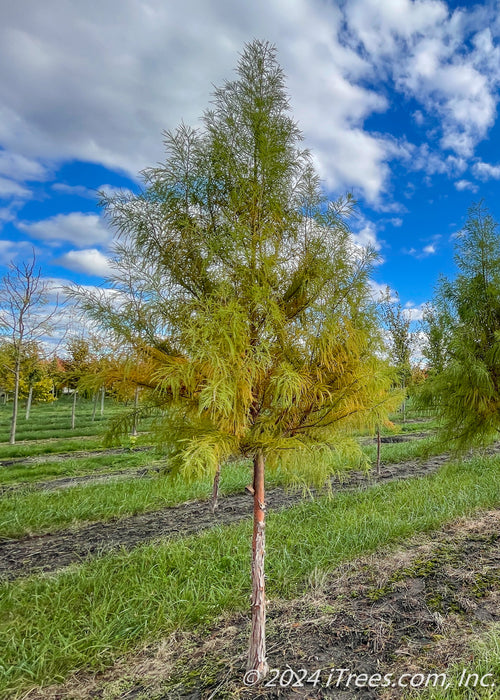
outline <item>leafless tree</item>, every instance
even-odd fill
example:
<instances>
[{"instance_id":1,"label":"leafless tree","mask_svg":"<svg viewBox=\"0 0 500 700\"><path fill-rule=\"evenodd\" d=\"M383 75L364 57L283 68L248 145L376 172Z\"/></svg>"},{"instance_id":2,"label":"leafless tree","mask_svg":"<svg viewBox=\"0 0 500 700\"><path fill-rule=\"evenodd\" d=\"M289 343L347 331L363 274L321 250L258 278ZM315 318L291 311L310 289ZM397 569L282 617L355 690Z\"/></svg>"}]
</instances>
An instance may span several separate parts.
<instances>
[{"instance_id":1,"label":"leafless tree","mask_svg":"<svg viewBox=\"0 0 500 700\"><path fill-rule=\"evenodd\" d=\"M9 444L15 444L19 399L19 390L22 361L26 347L30 344L42 341L44 337L53 330L54 324L59 307L59 303L57 298L53 305L48 306L48 300L50 288L48 282L41 277L41 271L37 264L34 250L32 258L19 264L10 263L8 273L3 277L0 287L0 335L11 343L14 351L14 366L9 368L14 374L14 389L13 404Z\"/></svg>"}]
</instances>

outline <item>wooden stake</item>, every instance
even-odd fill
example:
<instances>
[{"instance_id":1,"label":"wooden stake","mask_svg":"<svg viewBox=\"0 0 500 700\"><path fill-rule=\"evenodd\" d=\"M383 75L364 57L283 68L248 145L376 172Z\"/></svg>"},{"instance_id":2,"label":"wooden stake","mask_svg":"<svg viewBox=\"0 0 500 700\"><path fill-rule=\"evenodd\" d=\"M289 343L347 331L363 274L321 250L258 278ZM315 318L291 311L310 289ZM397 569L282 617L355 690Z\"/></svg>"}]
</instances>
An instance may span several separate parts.
<instances>
[{"instance_id":1,"label":"wooden stake","mask_svg":"<svg viewBox=\"0 0 500 700\"><path fill-rule=\"evenodd\" d=\"M219 487L221 467L220 463L219 463L214 477L212 495L212 514L218 509L218 505Z\"/></svg>"},{"instance_id":2,"label":"wooden stake","mask_svg":"<svg viewBox=\"0 0 500 700\"><path fill-rule=\"evenodd\" d=\"M380 476L380 462L381 442L380 431L380 427L377 427L377 456L376 467L377 475Z\"/></svg>"}]
</instances>

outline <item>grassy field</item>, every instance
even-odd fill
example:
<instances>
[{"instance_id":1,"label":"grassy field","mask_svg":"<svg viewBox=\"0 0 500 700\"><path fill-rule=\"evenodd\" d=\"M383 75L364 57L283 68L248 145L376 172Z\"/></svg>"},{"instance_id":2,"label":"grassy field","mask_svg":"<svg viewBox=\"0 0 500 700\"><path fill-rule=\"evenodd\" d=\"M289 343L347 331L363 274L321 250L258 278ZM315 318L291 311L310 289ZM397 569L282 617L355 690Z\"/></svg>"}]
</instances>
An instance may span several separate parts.
<instances>
[{"instance_id":1,"label":"grassy field","mask_svg":"<svg viewBox=\"0 0 500 700\"><path fill-rule=\"evenodd\" d=\"M56 491L32 491L25 489L6 493L0 502L0 536L15 537L59 529L78 522L93 521L108 521L114 518L143 513L191 500L210 498L212 483L208 477L189 483L162 474L146 479L122 479L118 482L88 484ZM96 466L108 465L106 470L112 474L111 462L117 469L124 465L131 469L154 463L154 455L147 453L69 460L63 464L69 464L68 474L84 474L95 473ZM411 442L384 444L382 456L385 462L396 463L425 456L439 451L430 438ZM251 479L250 464L244 462L230 463L223 469L220 488L222 494L242 491ZM12 485L23 480L23 474L30 474L32 467L4 467L0 475L0 483ZM49 469L55 469L59 476L64 468L62 463L36 465L37 473L46 476ZM285 480L278 471L267 474L267 484L269 488L284 484ZM371 460L375 460L376 446L363 446L363 450Z\"/></svg>"},{"instance_id":2,"label":"grassy field","mask_svg":"<svg viewBox=\"0 0 500 700\"><path fill-rule=\"evenodd\" d=\"M41 574L0 585L0 630L5 644L0 650L0 697L19 698L29 686L61 681L78 668L101 669L112 663L114 659L175 630L201 629L218 615L247 609L249 590L248 560L251 524L247 521L213 528L198 535L140 545L128 552L123 551L88 560L46 576ZM136 443L124 438L121 454L104 452L103 436L109 421L122 408L107 400L105 415L92 421L93 402L80 400L75 431L71 431L71 400L63 399L54 404L34 407L29 423L20 417L18 445L7 445L10 407L0 406L0 486L6 489L0 500L0 533L4 538L30 535L152 511L191 500L210 498L212 480L208 478L187 484L160 473L139 478L132 473L140 469L163 468L163 460L151 449L133 451ZM445 465L435 475L377 485L363 491L338 493L268 514L267 577L270 598L287 600L302 594L316 577L357 556L401 542L415 533L433 530L459 516L468 515L480 508L497 508L500 504L500 457L476 457L466 463ZM420 422L413 420L382 431L384 435L430 432L428 437L382 445L382 462L395 465L441 452L431 433L436 425L430 418ZM241 492L250 479L250 463L237 462L224 467L221 483L221 493ZM109 475L109 480L50 490L37 489L37 483L65 477ZM478 663L488 670L499 663L498 633L493 631L480 647ZM376 456L376 444L360 436L363 452L373 464ZM267 475L268 488L284 483L279 471ZM137 444L147 446L149 438L144 431ZM457 689L456 700L472 697ZM115 472L124 472L118 481L112 477ZM28 456L29 461L8 462ZM441 698L437 692L424 697Z\"/></svg>"},{"instance_id":3,"label":"grassy field","mask_svg":"<svg viewBox=\"0 0 500 700\"><path fill-rule=\"evenodd\" d=\"M103 557L47 577L37 577L3 585L1 592L3 621L2 629L6 644L0 655L4 665L3 692L12 694L32 683L45 683L63 678L73 669L83 667L102 668L118 654L130 651L143 639L154 639L179 627L202 625L221 612L246 609L249 588L247 565L251 524L246 522L170 543L159 542L139 547L131 552ZM357 493L343 493L268 515L268 584L270 597L293 597L303 590L312 571L328 571L342 561L404 539L415 533L436 528L443 523L481 508L499 507L500 496L497 486L500 473L500 458L477 458L466 463L450 464L431 477L390 483Z\"/></svg>"},{"instance_id":4,"label":"grassy field","mask_svg":"<svg viewBox=\"0 0 500 700\"><path fill-rule=\"evenodd\" d=\"M68 445L73 445L83 438L93 438L92 448L102 444L102 438L111 419L126 409L123 405L115 403L112 399L106 399L104 413L101 417L99 405L93 419L93 401L82 398L77 399L75 429L71 428L72 398L68 396L63 396L53 403L34 405L31 410L30 419L26 420L23 405L20 409L17 424L15 447L8 444L12 408L10 404L0 406L0 458L48 453L67 450L66 446L62 447L62 441L66 440ZM139 428L144 431L149 428L151 419L141 420ZM61 449L54 449L53 441L60 441ZM74 449L90 449L89 443L84 442L83 446Z\"/></svg>"}]
</instances>

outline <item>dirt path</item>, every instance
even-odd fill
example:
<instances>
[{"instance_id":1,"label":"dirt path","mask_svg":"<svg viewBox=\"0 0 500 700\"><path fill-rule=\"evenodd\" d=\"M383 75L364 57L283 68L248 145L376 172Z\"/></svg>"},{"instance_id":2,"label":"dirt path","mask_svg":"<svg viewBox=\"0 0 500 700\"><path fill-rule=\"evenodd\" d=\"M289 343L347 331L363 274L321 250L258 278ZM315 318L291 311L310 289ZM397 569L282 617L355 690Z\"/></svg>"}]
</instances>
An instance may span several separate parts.
<instances>
[{"instance_id":1,"label":"dirt path","mask_svg":"<svg viewBox=\"0 0 500 700\"><path fill-rule=\"evenodd\" d=\"M445 673L452 690L459 680L450 674L450 665L457 663L471 674L479 671L470 646L475 636L483 634L500 620L500 511L492 511L458 521L430 534L416 536L394 551L383 550L343 565L309 585L303 596L293 601L274 600L269 602L267 633L269 667L278 670L269 674L264 685L245 688L244 679L250 616L245 613L217 619L212 625L196 632L177 632L155 644L117 661L115 665L101 674L79 672L63 685L31 691L24 696L25 700L140 700L147 698L158 700L268 700L282 698L309 700L396 700L409 690L409 680L416 674ZM380 679L377 687L368 687L367 678ZM406 692L398 686L398 678L406 684ZM390 681L381 687L387 673ZM355 675L348 684L347 674ZM287 669L298 672L294 678ZM339 669L348 669L341 677Z\"/></svg>"},{"instance_id":2,"label":"dirt path","mask_svg":"<svg viewBox=\"0 0 500 700\"><path fill-rule=\"evenodd\" d=\"M30 574L36 571L53 571L91 556L97 556L121 547L130 549L142 543L158 537L177 537L186 535L221 524L233 523L252 516L252 498L247 494L239 493L221 497L218 513L213 516L209 501L198 501L108 522L99 522L43 535L0 541L0 577L12 579ZM334 484L335 490L368 487L374 483L425 475L435 471L447 460L447 455L440 455L423 462L414 461L398 464L382 465L380 478L373 475L369 477L359 472L352 472L342 484ZM268 492L266 500L269 509L283 509L303 500L302 493L288 493L279 487Z\"/></svg>"}]
</instances>

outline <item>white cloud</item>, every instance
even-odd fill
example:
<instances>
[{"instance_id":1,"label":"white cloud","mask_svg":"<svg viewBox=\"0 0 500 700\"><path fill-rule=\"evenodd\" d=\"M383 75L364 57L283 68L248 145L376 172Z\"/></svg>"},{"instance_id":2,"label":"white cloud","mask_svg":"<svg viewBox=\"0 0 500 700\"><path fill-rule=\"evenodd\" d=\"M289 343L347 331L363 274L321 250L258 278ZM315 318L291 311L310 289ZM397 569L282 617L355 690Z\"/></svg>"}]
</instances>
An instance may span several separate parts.
<instances>
[{"instance_id":1,"label":"white cloud","mask_svg":"<svg viewBox=\"0 0 500 700\"><path fill-rule=\"evenodd\" d=\"M27 198L31 196L31 191L20 184L12 180L0 176L0 198L5 199L13 197L22 198L22 199Z\"/></svg>"},{"instance_id":2,"label":"white cloud","mask_svg":"<svg viewBox=\"0 0 500 700\"><path fill-rule=\"evenodd\" d=\"M381 249L381 244L377 237L377 231L374 223L361 218L361 222L358 223L357 230L353 231L351 235L355 244L364 247L370 246L372 248L378 251Z\"/></svg>"},{"instance_id":3,"label":"white cloud","mask_svg":"<svg viewBox=\"0 0 500 700\"><path fill-rule=\"evenodd\" d=\"M441 148L451 150L463 157L470 157L476 144L485 137L496 116L496 89L500 76L499 49L493 47L491 32L482 28L478 32L472 7L468 12L461 9L450 13L446 4L437 0L386 0L382 3L378 0L353 0L345 6L350 27L356 39L360 41L375 65L392 77L397 88L419 102L419 109L414 112L415 121L421 126L428 115L440 122ZM467 39L472 39L472 47L467 47ZM490 21L496 15L490 8Z\"/></svg>"},{"instance_id":4,"label":"white cloud","mask_svg":"<svg viewBox=\"0 0 500 700\"><path fill-rule=\"evenodd\" d=\"M483 162L479 161L474 164L472 168L473 174L477 177L482 180L495 179L500 179L500 165L493 165Z\"/></svg>"},{"instance_id":5,"label":"white cloud","mask_svg":"<svg viewBox=\"0 0 500 700\"><path fill-rule=\"evenodd\" d=\"M369 284L371 291L372 299L376 302L380 302L387 299L387 295L390 302L395 302L399 300L395 291L391 289L389 285L377 282L373 280L369 280Z\"/></svg>"},{"instance_id":6,"label":"white cloud","mask_svg":"<svg viewBox=\"0 0 500 700\"><path fill-rule=\"evenodd\" d=\"M421 126L425 122L425 118L421 110L417 110L413 113L413 117L417 125Z\"/></svg>"},{"instance_id":7,"label":"white cloud","mask_svg":"<svg viewBox=\"0 0 500 700\"><path fill-rule=\"evenodd\" d=\"M82 185L77 185L73 186L62 183L55 183L50 187L54 191L64 195L78 196L90 199L97 199L97 192L89 188Z\"/></svg>"},{"instance_id":8,"label":"white cloud","mask_svg":"<svg viewBox=\"0 0 500 700\"><path fill-rule=\"evenodd\" d=\"M21 254L25 253L28 254L28 250L32 255L33 247L28 243L23 241L19 242L4 240L0 240L0 259L4 265L8 265L8 263L16 258Z\"/></svg>"},{"instance_id":9,"label":"white cloud","mask_svg":"<svg viewBox=\"0 0 500 700\"><path fill-rule=\"evenodd\" d=\"M391 108L385 87L396 88L418 104L411 106L416 124L436 127L442 150L451 150L459 159L469 158L494 121L500 60L490 29L476 19L477 9L451 11L441 0L350 0L346 4L317 0L256 0L252 3L236 3L232 0L185 0L181 3L166 3L162 0L107 0L100 4L50 1L31 4L29 14L20 3L4 3L0 33L0 64L9 66L0 87L0 174L15 182L47 177L47 164L69 160L92 161L133 175L162 159L161 130L174 128L182 120L194 126L211 98L212 86L230 77L244 43L255 37L265 37L278 45L278 58L285 71L293 109L327 186L339 192L354 188L380 209L380 196L390 191L391 161L405 158L405 149L386 134L368 132L365 123L368 116ZM461 165L438 153L429 163L422 153L420 170L456 176ZM58 184L54 191L90 196L82 187Z\"/></svg>"},{"instance_id":10,"label":"white cloud","mask_svg":"<svg viewBox=\"0 0 500 700\"><path fill-rule=\"evenodd\" d=\"M4 151L0 151L0 175L19 181L38 181L43 180L48 177L49 173L46 167L40 163L32 159L27 158L19 154Z\"/></svg>"},{"instance_id":11,"label":"white cloud","mask_svg":"<svg viewBox=\"0 0 500 700\"><path fill-rule=\"evenodd\" d=\"M388 220L388 222L393 226L398 228L402 226L403 222L403 219L399 217L394 217Z\"/></svg>"},{"instance_id":12,"label":"white cloud","mask_svg":"<svg viewBox=\"0 0 500 700\"><path fill-rule=\"evenodd\" d=\"M62 266L74 271L90 275L104 277L108 276L112 271L109 261L101 252L94 248L76 251L70 251L60 257L57 261Z\"/></svg>"},{"instance_id":13,"label":"white cloud","mask_svg":"<svg viewBox=\"0 0 500 700\"><path fill-rule=\"evenodd\" d=\"M423 317L425 303L418 306L415 306L413 302L409 301L404 306L404 311L408 318L412 321L420 321Z\"/></svg>"},{"instance_id":14,"label":"white cloud","mask_svg":"<svg viewBox=\"0 0 500 700\"><path fill-rule=\"evenodd\" d=\"M456 189L459 191L469 190L473 192L477 192L478 188L475 184L467 180L463 179L462 180L456 181L454 184Z\"/></svg>"},{"instance_id":15,"label":"white cloud","mask_svg":"<svg viewBox=\"0 0 500 700\"><path fill-rule=\"evenodd\" d=\"M0 223L4 223L9 222L14 220L15 218L14 208L12 206L9 206L5 207L1 207L0 210Z\"/></svg>"},{"instance_id":16,"label":"white cloud","mask_svg":"<svg viewBox=\"0 0 500 700\"><path fill-rule=\"evenodd\" d=\"M133 193L131 191L130 189L113 186L108 184L104 184L99 187L97 193L102 193L105 195L110 197L118 195L121 196L127 196Z\"/></svg>"},{"instance_id":17,"label":"white cloud","mask_svg":"<svg viewBox=\"0 0 500 700\"><path fill-rule=\"evenodd\" d=\"M69 214L59 214L50 218L36 222L22 222L17 225L19 229L34 238L61 243L68 242L80 248L97 244L108 244L113 235L98 215L74 212Z\"/></svg>"},{"instance_id":18,"label":"white cloud","mask_svg":"<svg viewBox=\"0 0 500 700\"><path fill-rule=\"evenodd\" d=\"M267 38L279 47L279 60L285 70L294 113L328 185L341 192L355 187L373 201L386 186L390 172L387 163L391 157L384 136L369 134L364 128L364 121L372 112L387 109L387 98L367 87L364 79L373 71L369 61L358 52L338 40L345 19L336 4L313 0L294 0L293 4L277 0L256 0L251 4L221 0L215 3L193 0L168 6L161 0L151 0L146 4L131 0L108 0L102 7L87 3L77 9L73 4L57 3L57 25L46 5L35 3L28 14L14 2L4 9L0 37L0 62L12 67L1 83L0 144L31 159L94 161L135 176L140 170L162 159L161 132L175 127L181 120L194 125L211 99L212 86L229 77L244 43L255 37Z\"/></svg>"},{"instance_id":19,"label":"white cloud","mask_svg":"<svg viewBox=\"0 0 500 700\"><path fill-rule=\"evenodd\" d=\"M409 249L403 249L402 253L415 257L416 259L420 259L436 254L438 249L437 245L442 235L436 235L432 237L432 242L431 242L419 249L412 247Z\"/></svg>"}]
</instances>

